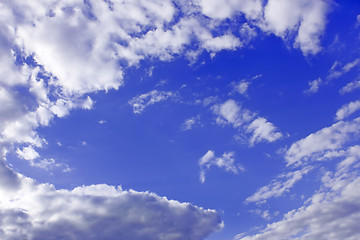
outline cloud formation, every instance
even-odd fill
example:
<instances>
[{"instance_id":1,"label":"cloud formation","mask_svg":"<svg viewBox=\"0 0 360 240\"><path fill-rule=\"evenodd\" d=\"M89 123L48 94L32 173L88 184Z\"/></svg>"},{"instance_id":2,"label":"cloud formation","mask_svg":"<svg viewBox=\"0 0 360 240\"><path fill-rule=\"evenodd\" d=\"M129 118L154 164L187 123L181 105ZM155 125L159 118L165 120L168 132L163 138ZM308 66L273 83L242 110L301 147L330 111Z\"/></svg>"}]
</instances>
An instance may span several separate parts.
<instances>
[{"instance_id":1,"label":"cloud formation","mask_svg":"<svg viewBox=\"0 0 360 240\"><path fill-rule=\"evenodd\" d=\"M343 120L343 119L348 117L355 112L359 110L360 110L360 100L357 100L344 105L339 109L337 110L336 115L336 120Z\"/></svg>"},{"instance_id":2,"label":"cloud formation","mask_svg":"<svg viewBox=\"0 0 360 240\"><path fill-rule=\"evenodd\" d=\"M360 145L355 145L343 151L340 151L332 157L341 159L337 165L334 171L328 171L323 174L321 186L316 193L307 200L304 205L287 213L281 220L268 225L257 234L249 236L239 235L234 239L239 240L262 240L291 239L307 240L330 239L358 239L360 236L360 231L357 226L360 219L360 194L358 190L360 186L360 178L358 175L360 156Z\"/></svg>"},{"instance_id":3,"label":"cloud formation","mask_svg":"<svg viewBox=\"0 0 360 240\"><path fill-rule=\"evenodd\" d=\"M0 213L1 217L0 224L0 237L5 240L18 239L94 239L155 239L171 239L175 240L186 239L202 240L211 232L222 229L222 223L218 214L212 210L206 210L189 204L167 199L148 192L138 192L131 190L127 191L117 187L104 184L78 187L72 190L57 190L50 184L38 184L33 180L14 173L11 169L5 166L3 160L0 166L1 178L0 176L1 185L0 189L1 197Z\"/></svg>"},{"instance_id":4,"label":"cloud formation","mask_svg":"<svg viewBox=\"0 0 360 240\"><path fill-rule=\"evenodd\" d=\"M210 150L199 160L200 172L200 183L204 183L206 179L206 172L210 167L215 166L219 168L223 168L225 171L234 173L235 174L245 171L245 168L239 164L235 164L234 152L226 152L220 157L215 157L215 152L211 150Z\"/></svg>"},{"instance_id":5,"label":"cloud formation","mask_svg":"<svg viewBox=\"0 0 360 240\"><path fill-rule=\"evenodd\" d=\"M147 107L154 104L165 100L175 95L173 92L169 92L153 90L147 93L141 94L131 99L129 102L133 109L133 112L137 114L141 114L144 110Z\"/></svg>"},{"instance_id":6,"label":"cloud formation","mask_svg":"<svg viewBox=\"0 0 360 240\"><path fill-rule=\"evenodd\" d=\"M229 124L236 128L240 130L244 129L250 136L249 142L250 146L263 141L271 142L275 141L279 139L283 136L272 123L268 121L263 117L259 117L255 118L256 114L242 107L234 100L231 99L221 104L215 104L212 108L213 112L217 115L216 122L220 125L224 125Z\"/></svg>"}]
</instances>

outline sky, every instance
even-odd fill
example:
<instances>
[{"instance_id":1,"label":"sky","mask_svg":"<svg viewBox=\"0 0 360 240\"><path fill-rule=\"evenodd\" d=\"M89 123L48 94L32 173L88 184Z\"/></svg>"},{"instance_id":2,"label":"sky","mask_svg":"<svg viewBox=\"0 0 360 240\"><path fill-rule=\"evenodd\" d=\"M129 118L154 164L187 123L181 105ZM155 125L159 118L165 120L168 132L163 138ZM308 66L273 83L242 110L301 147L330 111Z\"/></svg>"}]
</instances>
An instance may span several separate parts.
<instances>
[{"instance_id":1,"label":"sky","mask_svg":"<svg viewBox=\"0 0 360 240\"><path fill-rule=\"evenodd\" d=\"M273 240L286 239L309 240L360 240L360 94L360 2L356 0L341 1L329 0L36 0L0 0L0 238L6 240L20 239L35 240L99 240Z\"/></svg>"}]
</instances>

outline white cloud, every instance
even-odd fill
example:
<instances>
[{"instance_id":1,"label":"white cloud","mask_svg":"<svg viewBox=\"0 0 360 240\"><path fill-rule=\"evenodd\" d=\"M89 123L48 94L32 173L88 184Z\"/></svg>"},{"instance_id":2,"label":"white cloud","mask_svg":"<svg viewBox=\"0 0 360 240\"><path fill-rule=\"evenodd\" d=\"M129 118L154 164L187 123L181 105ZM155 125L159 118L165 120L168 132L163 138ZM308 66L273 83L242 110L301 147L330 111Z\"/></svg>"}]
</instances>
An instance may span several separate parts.
<instances>
[{"instance_id":1,"label":"white cloud","mask_svg":"<svg viewBox=\"0 0 360 240\"><path fill-rule=\"evenodd\" d=\"M207 51L216 52L226 49L233 50L241 46L241 42L237 38L232 35L224 35L222 36L213 38L206 41L205 41L203 45L204 47Z\"/></svg>"},{"instance_id":2,"label":"white cloud","mask_svg":"<svg viewBox=\"0 0 360 240\"><path fill-rule=\"evenodd\" d=\"M315 168L314 166L310 165L312 161L323 161L342 156L345 152L341 149L345 146L345 144L356 140L360 130L360 118L358 118L347 122L341 121L336 123L329 127L324 128L292 144L285 154L285 158L288 167L301 166L300 170L292 170L284 174L278 176L267 185L262 187L251 196L246 199L246 202L264 203L268 199L274 197L278 197L289 191L293 187L295 183L302 179L304 175L305 175Z\"/></svg>"},{"instance_id":3,"label":"white cloud","mask_svg":"<svg viewBox=\"0 0 360 240\"><path fill-rule=\"evenodd\" d=\"M257 234L250 236L244 236L244 234L240 234L234 239L241 240L269 240L286 239L313 240L332 239L336 240L347 239L358 239L360 236L360 231L357 224L360 220L360 193L358 190L360 186L360 177L358 176L360 155L360 146L354 146L340 153L335 157L342 157L342 161L338 163L335 172L327 172L323 174L322 185L314 195L306 201L304 205L287 213L280 221L269 224Z\"/></svg>"},{"instance_id":4,"label":"white cloud","mask_svg":"<svg viewBox=\"0 0 360 240\"><path fill-rule=\"evenodd\" d=\"M17 151L18 156L26 160L33 160L39 157L40 156L38 152L31 146L23 147L21 151L18 147L16 153Z\"/></svg>"},{"instance_id":5,"label":"white cloud","mask_svg":"<svg viewBox=\"0 0 360 240\"><path fill-rule=\"evenodd\" d=\"M185 120L181 126L181 130L184 131L190 130L196 126L201 124L200 121L200 115L198 115L196 116Z\"/></svg>"},{"instance_id":6,"label":"white cloud","mask_svg":"<svg viewBox=\"0 0 360 240\"><path fill-rule=\"evenodd\" d=\"M249 141L250 146L252 146L256 143L266 140L266 141L271 142L281 139L282 135L273 124L269 122L263 117L258 117L254 120L256 114L251 112L238 104L233 100L231 99L222 104L217 104L212 107L213 112L218 116L216 120L217 124L222 125L227 124L231 124L235 128L244 129L246 133L251 134Z\"/></svg>"},{"instance_id":7,"label":"white cloud","mask_svg":"<svg viewBox=\"0 0 360 240\"><path fill-rule=\"evenodd\" d=\"M271 32L280 37L287 38L289 33L296 33L295 43L295 47L299 47L302 51L304 55L315 54L321 50L320 43L320 39L326 24L326 16L329 10L329 3L324 0L270 0L265 7L264 12L264 22L262 28L266 31Z\"/></svg>"},{"instance_id":8,"label":"white cloud","mask_svg":"<svg viewBox=\"0 0 360 240\"><path fill-rule=\"evenodd\" d=\"M237 84L235 84L234 89L237 92L243 95L246 95L247 93L248 88L251 82L250 81L242 80Z\"/></svg>"},{"instance_id":9,"label":"white cloud","mask_svg":"<svg viewBox=\"0 0 360 240\"><path fill-rule=\"evenodd\" d=\"M218 104L213 106L213 112L219 116L216 121L220 124L227 123L231 123L234 127L238 127L251 120L254 116L255 115L246 109L241 108L234 100L231 99L222 104Z\"/></svg>"},{"instance_id":10,"label":"white cloud","mask_svg":"<svg viewBox=\"0 0 360 240\"><path fill-rule=\"evenodd\" d=\"M37 167L45 170L49 170L57 168L58 169L62 169L63 172L69 172L72 170L71 169L68 165L64 163L60 163L56 162L53 158L47 159L38 159L40 158L40 154L35 150L33 146L26 146L28 147L24 147L21 149L17 148L16 152L19 157L21 158L29 161L30 166Z\"/></svg>"},{"instance_id":11,"label":"white cloud","mask_svg":"<svg viewBox=\"0 0 360 240\"><path fill-rule=\"evenodd\" d=\"M360 131L360 117L350 121L341 121L336 123L329 127L324 128L292 144L285 154L285 159L288 165L298 165L311 160L312 159L318 157L319 154L323 155L326 152L335 150L339 149L344 146L345 143L351 140L354 140L356 136Z\"/></svg>"},{"instance_id":12,"label":"white cloud","mask_svg":"<svg viewBox=\"0 0 360 240\"><path fill-rule=\"evenodd\" d=\"M262 9L262 5L260 0L251 1L251 0L238 1L234 0L226 0L221 2L214 0L199 0L199 4L201 7L203 13L208 16L212 18L222 19L229 18L233 15L239 12L243 13L247 18L251 19L255 19L259 17L261 13Z\"/></svg>"},{"instance_id":13,"label":"white cloud","mask_svg":"<svg viewBox=\"0 0 360 240\"><path fill-rule=\"evenodd\" d=\"M48 159L44 159L37 161L31 161L31 166L37 167L48 171L55 169L61 169L61 171L65 173L73 171L72 170L67 164L63 163L59 163L54 160L56 159L50 158Z\"/></svg>"},{"instance_id":14,"label":"white cloud","mask_svg":"<svg viewBox=\"0 0 360 240\"><path fill-rule=\"evenodd\" d=\"M275 197L279 197L290 190L295 184L297 182L301 180L303 176L304 175L308 174L312 169L311 167L305 167L305 168L284 174L279 175L275 180L271 181L271 183L267 185L262 187L258 190L251 196L246 199L246 202L248 202L265 203L267 199Z\"/></svg>"},{"instance_id":15,"label":"white cloud","mask_svg":"<svg viewBox=\"0 0 360 240\"><path fill-rule=\"evenodd\" d=\"M259 117L252 121L247 128L247 132L252 132L252 135L250 141L250 145L254 145L254 144L265 140L269 142L273 142L281 138L282 137L282 133L278 132L276 127L271 123L266 120L266 119L262 117Z\"/></svg>"},{"instance_id":16,"label":"white cloud","mask_svg":"<svg viewBox=\"0 0 360 240\"><path fill-rule=\"evenodd\" d=\"M239 164L235 164L234 152L226 152L220 157L215 157L215 155L214 151L210 150L199 160L200 172L200 182L204 184L206 177L205 179L206 172L210 167L215 166L222 168L226 171L229 172L233 172L231 173L238 174L240 170L241 172L246 170Z\"/></svg>"},{"instance_id":17,"label":"white cloud","mask_svg":"<svg viewBox=\"0 0 360 240\"><path fill-rule=\"evenodd\" d=\"M166 61L171 60L175 56L187 53L186 46L197 46L192 51L200 53L204 50L215 52L224 49L233 49L242 46L242 41L256 36L252 28L268 19L262 20L262 11L271 12L271 0L264 11L261 1L241 1L227 0L226 4L220 4L216 1L208 0L178 3L177 7L170 1L140 0L109 3L105 1L42 1L31 2L23 0L1 2L0 37L1 41L0 52L1 71L0 78L0 98L4 104L0 107L1 117L6 119L0 129L2 141L14 143L27 143L39 146L45 142L35 131L38 126L47 126L54 117L66 117L72 108L81 108L90 109L93 105L92 99L88 97L83 101L84 94L94 91L116 89L123 85L123 66L118 65L120 60L131 66L146 58L156 58ZM213 31L224 19L242 13L247 19L255 20L252 27L250 23L242 23L239 34L245 39L238 39L228 28L214 35ZM20 102L16 97L16 91L12 88L20 85L27 88L37 106L27 106L33 101ZM16 63L15 55L20 55L24 58L32 56L39 66L37 67ZM313 3L314 11L318 12L320 3ZM147 102L139 105L138 111L142 111ZM184 15L180 19L173 19L180 12ZM210 17L205 21L202 13ZM271 23L266 30L271 31Z\"/></svg>"},{"instance_id":18,"label":"white cloud","mask_svg":"<svg viewBox=\"0 0 360 240\"><path fill-rule=\"evenodd\" d=\"M141 114L144 110L147 107L156 103L167 100L170 97L174 96L173 92L160 91L156 90L152 90L152 91L137 96L131 99L129 102L133 109L133 112L137 114Z\"/></svg>"},{"instance_id":19,"label":"white cloud","mask_svg":"<svg viewBox=\"0 0 360 240\"><path fill-rule=\"evenodd\" d=\"M327 78L330 79L335 79L340 77L345 74L349 72L354 68L359 65L360 61L360 59L358 58L356 59L355 59L351 62L349 62L346 64L342 66L341 65L338 61L335 61L330 70L329 71Z\"/></svg>"},{"instance_id":20,"label":"white cloud","mask_svg":"<svg viewBox=\"0 0 360 240\"><path fill-rule=\"evenodd\" d=\"M348 93L360 88L360 80L356 80L358 81L354 81L349 83L343 87L339 90L339 93L342 94Z\"/></svg>"},{"instance_id":21,"label":"white cloud","mask_svg":"<svg viewBox=\"0 0 360 240\"><path fill-rule=\"evenodd\" d=\"M248 23L244 23L240 28L239 32L240 34L241 39L243 43L249 43L253 38L257 37L258 34L255 28L256 27L250 27Z\"/></svg>"},{"instance_id":22,"label":"white cloud","mask_svg":"<svg viewBox=\"0 0 360 240\"><path fill-rule=\"evenodd\" d=\"M14 239L87 239L91 240L100 239L143 239L156 240L160 239L173 240L187 239L201 240L211 233L223 227L218 214L213 210L206 210L189 204L167 199L148 192L125 191L120 188L103 184L78 187L72 190L56 190L51 184L38 184L31 179L16 174L2 164L0 168L2 184L0 188L1 197L0 213L1 217L0 224L0 237L7 240ZM4 180L8 180L6 189L4 185Z\"/></svg>"},{"instance_id":23,"label":"white cloud","mask_svg":"<svg viewBox=\"0 0 360 240\"><path fill-rule=\"evenodd\" d=\"M319 78L312 81L310 81L308 82L309 86L309 90L308 88L307 90L303 92L309 94L310 94L318 92L319 88L323 83L321 78Z\"/></svg>"},{"instance_id":24,"label":"white cloud","mask_svg":"<svg viewBox=\"0 0 360 240\"><path fill-rule=\"evenodd\" d=\"M355 112L359 110L360 110L360 100L357 100L344 105L339 109L337 110L336 115L336 120L344 120L342 119L346 118Z\"/></svg>"}]
</instances>

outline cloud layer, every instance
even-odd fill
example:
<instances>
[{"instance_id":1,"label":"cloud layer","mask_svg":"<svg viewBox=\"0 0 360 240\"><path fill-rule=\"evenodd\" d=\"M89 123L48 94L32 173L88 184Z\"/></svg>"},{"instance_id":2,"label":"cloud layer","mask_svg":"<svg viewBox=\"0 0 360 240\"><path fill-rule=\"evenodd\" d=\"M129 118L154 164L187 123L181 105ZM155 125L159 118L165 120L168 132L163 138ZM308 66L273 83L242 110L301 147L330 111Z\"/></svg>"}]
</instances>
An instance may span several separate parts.
<instances>
[{"instance_id":1,"label":"cloud layer","mask_svg":"<svg viewBox=\"0 0 360 240\"><path fill-rule=\"evenodd\" d=\"M0 168L1 175L0 230L0 237L7 240L16 239L108 239L157 239L171 239L175 240L186 239L203 239L211 232L222 229L222 223L218 214L212 210L206 210L187 203L182 203L167 199L148 192L125 191L118 187L111 186L104 184L78 187L72 190L57 190L50 184L38 184L33 180L17 174L7 167L2 160Z\"/></svg>"}]
</instances>

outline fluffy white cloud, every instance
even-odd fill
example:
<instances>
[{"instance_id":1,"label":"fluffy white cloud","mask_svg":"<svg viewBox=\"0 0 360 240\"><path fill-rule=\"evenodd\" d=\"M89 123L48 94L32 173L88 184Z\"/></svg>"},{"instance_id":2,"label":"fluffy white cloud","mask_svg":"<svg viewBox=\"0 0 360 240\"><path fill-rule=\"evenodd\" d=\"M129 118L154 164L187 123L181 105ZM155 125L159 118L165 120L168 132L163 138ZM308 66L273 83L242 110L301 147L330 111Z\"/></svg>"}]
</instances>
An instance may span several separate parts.
<instances>
[{"instance_id":1,"label":"fluffy white cloud","mask_svg":"<svg viewBox=\"0 0 360 240\"><path fill-rule=\"evenodd\" d=\"M222 168L226 171L229 172L233 172L231 173L237 174L241 171L245 171L245 169L239 164L235 164L234 152L226 152L220 157L215 157L215 152L211 150L210 150L199 160L200 172L200 183L204 183L206 179L206 172L210 167L215 166Z\"/></svg>"},{"instance_id":2,"label":"fluffy white cloud","mask_svg":"<svg viewBox=\"0 0 360 240\"><path fill-rule=\"evenodd\" d=\"M221 125L227 124L231 124L234 128L243 129L245 130L245 132L251 135L249 142L250 146L252 146L256 143L263 141L273 142L281 138L282 135L273 124L269 122L263 117L258 117L255 119L256 114L251 112L247 109L243 108L237 103L231 99L222 104L217 104L212 107L213 112L218 116L216 122Z\"/></svg>"},{"instance_id":3,"label":"fluffy white cloud","mask_svg":"<svg viewBox=\"0 0 360 240\"><path fill-rule=\"evenodd\" d=\"M221 2L214 0L199 0L199 4L201 7L203 13L208 16L212 18L216 18L220 19L229 18L233 15L239 13L243 13L246 17L250 19L254 19L258 18L261 14L262 10L262 4L260 0L250 1L252 0L244 0L240 1L232 0L226 0Z\"/></svg>"},{"instance_id":4,"label":"fluffy white cloud","mask_svg":"<svg viewBox=\"0 0 360 240\"><path fill-rule=\"evenodd\" d=\"M122 85L122 72L124 66L120 66L119 62L124 60L126 64L131 66L146 58L158 58L162 60L171 60L174 56L184 53L186 46L197 46L193 51L200 53L204 49L211 52L215 52L225 49L233 49L242 46L242 41L226 29L214 35L213 30L225 19L237 14L243 14L247 19L256 20L254 24L263 24L266 31L278 33L270 17L273 8L270 0L264 9L261 1L238 1L228 0L226 4L220 4L215 1L207 0L188 2L179 1L176 8L174 3L166 0L158 1L145 1L141 0L116 2L67 0L61 1L35 1L14 0L16 1L1 1L0 47L1 57L0 98L4 103L0 110L8 118L1 130L3 136L2 141L29 143L40 146L42 141L34 130L40 125L48 125L54 116L61 117L67 116L72 108L91 108L93 103L89 97L81 106L79 101L85 93L101 90L116 89ZM12 87L18 85L26 86L38 105L35 111L29 112L21 108ZM252 23L242 23L239 31L244 40L255 36ZM16 54L24 58L32 56L39 67L16 63ZM322 1L310 4L300 10L305 12L314 7L314 11L319 14ZM299 28L299 37L304 24L311 15L311 11L302 21ZM180 11L184 17L173 20ZM10 116L16 117L17 121L10 123ZM205 21L202 14L210 17ZM265 10L265 19L261 18ZM289 10L293 11L297 7L293 7ZM29 109L35 109L32 105Z\"/></svg>"},{"instance_id":5,"label":"fluffy white cloud","mask_svg":"<svg viewBox=\"0 0 360 240\"><path fill-rule=\"evenodd\" d=\"M38 152L31 146L26 146L28 147L24 147L21 151L18 147L16 153L17 151L18 156L26 160L33 160L39 157L40 156Z\"/></svg>"},{"instance_id":6,"label":"fluffy white cloud","mask_svg":"<svg viewBox=\"0 0 360 240\"><path fill-rule=\"evenodd\" d=\"M222 223L217 213L212 210L206 210L187 203L182 203L167 199L148 192L125 191L120 188L103 184L78 187L72 190L56 190L51 184L38 184L33 180L16 174L1 161L0 163L1 181L0 213L1 217L0 224L0 237L5 240L18 239L98 239L164 239L169 240L191 239L198 240L203 239L212 232L222 228Z\"/></svg>"},{"instance_id":7,"label":"fluffy white cloud","mask_svg":"<svg viewBox=\"0 0 360 240\"><path fill-rule=\"evenodd\" d=\"M174 92L169 92L154 90L151 91L147 93L141 94L133 98L129 101L129 103L133 108L133 112L137 114L141 114L144 110L145 108L158 102L164 101L170 97L174 96Z\"/></svg>"},{"instance_id":8,"label":"fluffy white cloud","mask_svg":"<svg viewBox=\"0 0 360 240\"><path fill-rule=\"evenodd\" d=\"M342 94L348 93L360 88L360 81L358 80L359 81L354 81L349 83L343 87L339 90L339 93Z\"/></svg>"},{"instance_id":9,"label":"fluffy white cloud","mask_svg":"<svg viewBox=\"0 0 360 240\"><path fill-rule=\"evenodd\" d=\"M344 120L342 119L346 118L355 112L359 110L360 110L360 100L357 100L344 105L339 109L337 110L336 115L336 120Z\"/></svg>"},{"instance_id":10,"label":"fluffy white cloud","mask_svg":"<svg viewBox=\"0 0 360 240\"><path fill-rule=\"evenodd\" d=\"M231 99L221 104L217 104L213 106L213 109L214 113L218 115L218 117L216 121L220 124L224 124L228 123L233 125L235 127L239 127L245 123L251 121L252 118L253 120L254 114L252 113L246 109L244 109L235 102L235 101Z\"/></svg>"},{"instance_id":11,"label":"fluffy white cloud","mask_svg":"<svg viewBox=\"0 0 360 240\"><path fill-rule=\"evenodd\" d=\"M222 36L210 39L206 41L205 41L203 45L205 49L209 51L216 52L224 49L228 49L232 50L237 48L237 47L241 46L241 42L237 38L232 35L224 35Z\"/></svg>"},{"instance_id":12,"label":"fluffy white cloud","mask_svg":"<svg viewBox=\"0 0 360 240\"><path fill-rule=\"evenodd\" d=\"M328 171L323 175L322 182L323 183L319 190L310 198L306 201L304 205L285 214L282 220L268 225L257 234L250 236L239 235L234 239L241 240L262 240L291 239L307 240L330 239L338 240L345 239L350 239L354 240L360 238L360 231L357 224L360 220L360 193L358 190L360 186L360 177L358 177L360 154L360 146L356 145L334 155L343 159L338 163L334 172Z\"/></svg>"},{"instance_id":13,"label":"fluffy white cloud","mask_svg":"<svg viewBox=\"0 0 360 240\"><path fill-rule=\"evenodd\" d=\"M257 118L251 122L247 128L247 132L252 132L252 135L250 141L250 145L254 145L254 144L265 140L269 142L273 142L281 138L282 137L282 133L278 132L275 126L264 118L263 117L259 117Z\"/></svg>"},{"instance_id":14,"label":"fluffy white cloud","mask_svg":"<svg viewBox=\"0 0 360 240\"><path fill-rule=\"evenodd\" d=\"M271 32L280 37L287 38L290 33L297 33L294 45L300 48L305 55L318 53L321 49L320 44L320 39L326 24L326 16L329 10L329 5L328 1L322 0L269 0L264 10L264 22L262 28L266 31Z\"/></svg>"}]
</instances>

